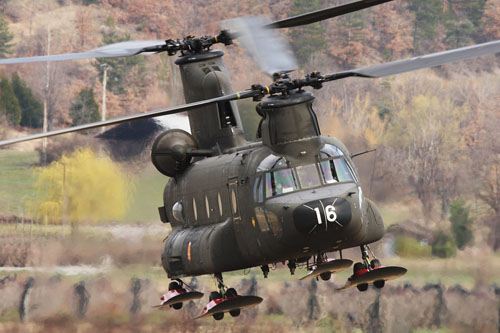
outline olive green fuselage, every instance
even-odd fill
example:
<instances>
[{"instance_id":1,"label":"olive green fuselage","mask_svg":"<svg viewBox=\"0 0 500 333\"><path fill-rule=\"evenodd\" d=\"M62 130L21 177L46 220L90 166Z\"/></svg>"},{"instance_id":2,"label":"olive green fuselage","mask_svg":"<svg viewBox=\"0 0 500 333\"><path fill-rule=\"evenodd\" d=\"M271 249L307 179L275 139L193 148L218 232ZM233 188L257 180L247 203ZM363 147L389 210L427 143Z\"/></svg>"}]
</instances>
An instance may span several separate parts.
<instances>
[{"instance_id":1,"label":"olive green fuselage","mask_svg":"<svg viewBox=\"0 0 500 333\"><path fill-rule=\"evenodd\" d=\"M261 147L204 159L194 163L185 172L183 176L170 180L165 190L164 197L167 216L174 229L167 239L162 258L163 266L170 276L175 277L223 272L305 257L321 253L353 247L378 241L383 235L384 229L382 220L376 206L359 193L361 188L354 180L318 186L266 198L266 187L256 186L256 180L265 178L266 171L256 171L262 160L274 154L268 147ZM343 221L342 225L326 220L322 210L320 225L315 211L298 221L294 214L303 204L339 197L346 200L351 213L350 221ZM172 214L172 207L179 201L183 205L183 221L177 221ZM320 137L321 141L342 147L340 141L327 137ZM346 161L352 165L352 161L347 156Z\"/></svg>"},{"instance_id":2,"label":"olive green fuselage","mask_svg":"<svg viewBox=\"0 0 500 333\"><path fill-rule=\"evenodd\" d=\"M184 276L218 273L284 261L304 258L321 253L363 245L379 240L384 234L383 222L376 206L364 198L357 173L348 150L339 140L321 135L319 125L312 107L314 97L308 92L297 90L283 95L272 95L258 104L258 112L263 118L259 128L259 139L251 144L245 141L236 102L214 104L189 112L191 133L199 148L213 152L204 157L195 154L185 168L177 170L175 176L170 179L164 191L164 207L159 208L162 219L172 225L172 231L166 241L162 257L163 267L172 279ZM232 93L230 81L219 51L210 51L200 55L181 57L175 62L179 65L187 103Z\"/></svg>"}]
</instances>

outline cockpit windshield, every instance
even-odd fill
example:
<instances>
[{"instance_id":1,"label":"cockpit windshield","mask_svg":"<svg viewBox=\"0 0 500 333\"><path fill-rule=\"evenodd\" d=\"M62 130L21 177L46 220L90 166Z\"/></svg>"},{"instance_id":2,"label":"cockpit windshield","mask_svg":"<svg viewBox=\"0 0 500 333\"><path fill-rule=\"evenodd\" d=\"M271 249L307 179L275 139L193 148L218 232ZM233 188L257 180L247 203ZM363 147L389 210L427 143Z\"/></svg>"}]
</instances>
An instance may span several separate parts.
<instances>
[{"instance_id":1,"label":"cockpit windshield","mask_svg":"<svg viewBox=\"0 0 500 333\"><path fill-rule=\"evenodd\" d=\"M296 191L330 185L336 183L358 181L352 168L344 158L344 153L338 147L328 144L323 147L320 156L320 160L318 163L303 165L291 168L289 163L282 157L270 155L261 162L257 170L259 173L262 172L264 176L257 176L254 188L254 197L257 202L262 202L262 193L265 192L265 198L268 198ZM266 180L261 183L261 179Z\"/></svg>"},{"instance_id":2,"label":"cockpit windshield","mask_svg":"<svg viewBox=\"0 0 500 333\"><path fill-rule=\"evenodd\" d=\"M321 182L318 173L317 169L316 164L309 164L311 165L307 165L299 166L296 168L301 187L303 189L311 188L314 187L321 186Z\"/></svg>"}]
</instances>

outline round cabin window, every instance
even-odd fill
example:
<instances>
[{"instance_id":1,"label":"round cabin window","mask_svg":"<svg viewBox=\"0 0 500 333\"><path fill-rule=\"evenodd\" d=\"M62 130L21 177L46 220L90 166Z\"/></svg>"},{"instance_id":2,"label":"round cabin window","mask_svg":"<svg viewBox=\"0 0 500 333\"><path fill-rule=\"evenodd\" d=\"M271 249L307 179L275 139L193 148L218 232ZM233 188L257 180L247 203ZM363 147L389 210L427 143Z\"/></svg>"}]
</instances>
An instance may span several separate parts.
<instances>
[{"instance_id":1,"label":"round cabin window","mask_svg":"<svg viewBox=\"0 0 500 333\"><path fill-rule=\"evenodd\" d=\"M184 217L183 206L181 202L177 202L173 205L172 210L172 214L175 220L182 222L184 221Z\"/></svg>"}]
</instances>

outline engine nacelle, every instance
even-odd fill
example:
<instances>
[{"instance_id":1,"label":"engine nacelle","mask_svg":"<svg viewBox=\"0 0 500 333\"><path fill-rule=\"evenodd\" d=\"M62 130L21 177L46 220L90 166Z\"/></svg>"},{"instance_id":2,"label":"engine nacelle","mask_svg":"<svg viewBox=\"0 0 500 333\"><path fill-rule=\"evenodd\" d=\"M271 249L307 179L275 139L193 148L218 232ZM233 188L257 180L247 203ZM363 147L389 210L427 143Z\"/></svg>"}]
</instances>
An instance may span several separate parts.
<instances>
[{"instance_id":1,"label":"engine nacelle","mask_svg":"<svg viewBox=\"0 0 500 333\"><path fill-rule=\"evenodd\" d=\"M159 172L169 177L173 177L183 172L190 164L192 156L189 152L197 149L198 145L194 137L187 132L179 129L173 129L162 133L155 140L152 147L151 157L152 162Z\"/></svg>"}]
</instances>

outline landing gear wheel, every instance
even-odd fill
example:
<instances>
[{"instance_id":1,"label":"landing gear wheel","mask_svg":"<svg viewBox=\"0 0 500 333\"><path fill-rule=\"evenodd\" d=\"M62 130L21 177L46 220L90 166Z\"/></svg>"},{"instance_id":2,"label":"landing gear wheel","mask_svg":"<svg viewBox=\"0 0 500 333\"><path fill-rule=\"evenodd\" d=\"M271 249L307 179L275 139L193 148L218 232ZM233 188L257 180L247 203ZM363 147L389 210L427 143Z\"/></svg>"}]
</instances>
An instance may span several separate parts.
<instances>
[{"instance_id":1,"label":"landing gear wheel","mask_svg":"<svg viewBox=\"0 0 500 333\"><path fill-rule=\"evenodd\" d=\"M214 291L210 293L209 297L209 301L212 301L213 300L222 298L222 296L219 292L215 291Z\"/></svg>"},{"instance_id":2,"label":"landing gear wheel","mask_svg":"<svg viewBox=\"0 0 500 333\"><path fill-rule=\"evenodd\" d=\"M362 284L356 286L359 291L362 292L367 291L368 287L368 284L366 283Z\"/></svg>"},{"instance_id":3,"label":"landing gear wheel","mask_svg":"<svg viewBox=\"0 0 500 333\"><path fill-rule=\"evenodd\" d=\"M213 318L218 321L223 319L224 317L224 313L222 312L218 313L213 314Z\"/></svg>"},{"instance_id":4,"label":"landing gear wheel","mask_svg":"<svg viewBox=\"0 0 500 333\"><path fill-rule=\"evenodd\" d=\"M380 280L376 281L373 283L375 287L379 289L383 288L385 284L385 280Z\"/></svg>"},{"instance_id":5,"label":"landing gear wheel","mask_svg":"<svg viewBox=\"0 0 500 333\"><path fill-rule=\"evenodd\" d=\"M171 307L176 310L180 310L182 308L183 304L184 303L174 303L176 304L172 304Z\"/></svg>"},{"instance_id":6,"label":"landing gear wheel","mask_svg":"<svg viewBox=\"0 0 500 333\"><path fill-rule=\"evenodd\" d=\"M233 317L238 317L240 315L241 311L240 309L237 309L229 311L230 315Z\"/></svg>"},{"instance_id":7,"label":"landing gear wheel","mask_svg":"<svg viewBox=\"0 0 500 333\"><path fill-rule=\"evenodd\" d=\"M359 262L358 262L354 264L353 269L353 273L355 274L359 271L367 268L365 266L363 263Z\"/></svg>"},{"instance_id":8,"label":"landing gear wheel","mask_svg":"<svg viewBox=\"0 0 500 333\"><path fill-rule=\"evenodd\" d=\"M168 289L169 291L179 289L180 287L179 283L175 281L171 282L170 281Z\"/></svg>"},{"instance_id":9,"label":"landing gear wheel","mask_svg":"<svg viewBox=\"0 0 500 333\"><path fill-rule=\"evenodd\" d=\"M381 266L381 264L380 260L376 259L372 259L374 260L371 260L370 265L372 269L376 269L374 268L379 267Z\"/></svg>"},{"instance_id":10,"label":"landing gear wheel","mask_svg":"<svg viewBox=\"0 0 500 333\"><path fill-rule=\"evenodd\" d=\"M230 288L228 289L227 289L226 293L226 297L230 297L237 296L237 293L235 289L234 288Z\"/></svg>"},{"instance_id":11,"label":"landing gear wheel","mask_svg":"<svg viewBox=\"0 0 500 333\"><path fill-rule=\"evenodd\" d=\"M323 281L326 281L330 280L332 273L330 272L323 272L325 273L321 273L320 276Z\"/></svg>"},{"instance_id":12,"label":"landing gear wheel","mask_svg":"<svg viewBox=\"0 0 500 333\"><path fill-rule=\"evenodd\" d=\"M233 288L228 288L226 292L226 297L233 297L237 296L237 293L235 289ZM240 309L236 309L229 311L229 312L232 317L236 317L240 315L241 311Z\"/></svg>"},{"instance_id":13,"label":"landing gear wheel","mask_svg":"<svg viewBox=\"0 0 500 333\"><path fill-rule=\"evenodd\" d=\"M353 270L354 274L361 270L365 270L366 268L366 267L363 263L359 262L358 262L354 264ZM359 291L362 292L366 291L368 288L368 284L364 283L366 284L361 284L356 286Z\"/></svg>"},{"instance_id":14,"label":"landing gear wheel","mask_svg":"<svg viewBox=\"0 0 500 333\"><path fill-rule=\"evenodd\" d=\"M222 297L221 293L217 292L218 291L214 291L210 293L209 297L209 301L213 301L213 300L222 298ZM222 320L224 316L224 314L222 311L221 313L217 313L213 314L213 318L218 321L218 320Z\"/></svg>"}]
</instances>

